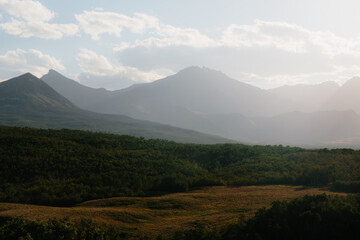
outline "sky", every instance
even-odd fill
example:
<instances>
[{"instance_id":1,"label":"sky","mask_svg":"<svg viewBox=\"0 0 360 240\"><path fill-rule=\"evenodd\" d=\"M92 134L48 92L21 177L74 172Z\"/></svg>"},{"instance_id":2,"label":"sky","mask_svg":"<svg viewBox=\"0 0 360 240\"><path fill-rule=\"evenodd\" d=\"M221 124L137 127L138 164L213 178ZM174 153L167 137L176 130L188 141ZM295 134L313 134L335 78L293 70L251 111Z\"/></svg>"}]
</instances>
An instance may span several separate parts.
<instances>
[{"instance_id":1,"label":"sky","mask_svg":"<svg viewBox=\"0 0 360 240\"><path fill-rule=\"evenodd\" d=\"M116 0L45 0L41 1L29 0L0 0L0 80L6 80L26 72L30 72L39 77L52 69L87 86L102 87L112 90L123 88L133 83L150 82L175 73L189 66L203 66L223 72L232 78L266 89L283 85L306 84L316 84L327 81L342 83L354 76L360 76L360 2L355 0L200 0L134 0L130 1Z\"/></svg>"}]
</instances>

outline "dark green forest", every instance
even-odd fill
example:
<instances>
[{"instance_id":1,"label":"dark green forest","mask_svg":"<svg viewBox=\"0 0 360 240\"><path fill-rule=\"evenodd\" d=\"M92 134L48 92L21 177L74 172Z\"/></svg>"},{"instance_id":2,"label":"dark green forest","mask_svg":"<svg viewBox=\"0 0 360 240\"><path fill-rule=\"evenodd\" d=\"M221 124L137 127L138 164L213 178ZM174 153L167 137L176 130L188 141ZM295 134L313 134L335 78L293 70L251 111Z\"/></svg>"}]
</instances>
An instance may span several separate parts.
<instances>
[{"instance_id":1,"label":"dark green forest","mask_svg":"<svg viewBox=\"0 0 360 240\"><path fill-rule=\"evenodd\" d=\"M83 219L77 222L73 222L66 218L62 219L56 219L56 218L45 221L38 220L32 221L26 220L23 216L12 218L0 218L0 240L55 240L59 239L68 240L105 240L128 239L128 235L119 231L115 227L100 226L95 224L89 219ZM142 236L132 236L138 239Z\"/></svg>"},{"instance_id":2,"label":"dark green forest","mask_svg":"<svg viewBox=\"0 0 360 240\"><path fill-rule=\"evenodd\" d=\"M360 192L360 151L349 149L327 149L309 150L295 147L275 146L250 146L239 144L221 144L213 145L183 144L162 140L148 140L134 137L74 130L46 130L11 127L0 127L0 201L65 206L76 204L86 200L117 196L141 196L171 192L180 192L199 187L221 185L237 186L250 185L283 184L328 187L335 191Z\"/></svg>"}]
</instances>

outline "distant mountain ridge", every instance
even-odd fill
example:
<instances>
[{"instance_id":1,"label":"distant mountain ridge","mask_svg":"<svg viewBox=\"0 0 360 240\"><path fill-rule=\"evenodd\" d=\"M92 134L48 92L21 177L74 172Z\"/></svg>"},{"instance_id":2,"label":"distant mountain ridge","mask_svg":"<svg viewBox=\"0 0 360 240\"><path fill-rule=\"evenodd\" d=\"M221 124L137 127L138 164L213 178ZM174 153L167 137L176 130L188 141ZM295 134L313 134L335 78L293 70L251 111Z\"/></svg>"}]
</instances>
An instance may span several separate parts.
<instances>
[{"instance_id":1,"label":"distant mountain ridge","mask_svg":"<svg viewBox=\"0 0 360 240\"><path fill-rule=\"evenodd\" d=\"M322 110L327 110L331 109L341 111L352 110L356 112L358 114L360 114L360 77L353 77L344 84L329 98L327 100L321 107Z\"/></svg>"},{"instance_id":2,"label":"distant mountain ridge","mask_svg":"<svg viewBox=\"0 0 360 240\"><path fill-rule=\"evenodd\" d=\"M122 115L112 115L95 113L80 109L44 82L29 73L17 77L0 83L0 125L15 126L23 126L45 128L66 128L108 132L153 138L172 140L180 142L207 143L218 143L229 142L230 140L189 130L169 126L147 121L138 120Z\"/></svg>"},{"instance_id":3,"label":"distant mountain ridge","mask_svg":"<svg viewBox=\"0 0 360 240\"><path fill-rule=\"evenodd\" d=\"M280 101L277 97L274 97L266 91L248 84L240 82L230 78L221 72L205 68L195 67L190 67L181 71L174 75L146 84L124 91L119 91L110 98L96 105L97 109L92 109L97 111L99 110L108 113L121 112L125 111L128 115L136 117L145 117L142 113L148 111L157 111L158 106L164 106L164 99L166 105L177 108L185 109L191 112L203 114L225 114L240 113L246 115L259 115L263 116L274 115L289 110L292 106L287 102ZM127 103L127 102L131 99L132 110ZM138 114L143 116L136 116Z\"/></svg>"},{"instance_id":4,"label":"distant mountain ridge","mask_svg":"<svg viewBox=\"0 0 360 240\"><path fill-rule=\"evenodd\" d=\"M291 101L296 104L297 108L293 110L308 112L312 112L320 110L321 108L326 102L329 99L338 91L340 87L337 83L328 81L320 84L309 85L301 84L296 85L292 86L284 86L267 90L272 94L273 94L284 101ZM325 110L334 110L330 108Z\"/></svg>"},{"instance_id":5,"label":"distant mountain ridge","mask_svg":"<svg viewBox=\"0 0 360 240\"><path fill-rule=\"evenodd\" d=\"M332 82L315 85L306 85L286 86L269 90L264 90L230 78L221 72L205 68L195 67L189 67L176 74L151 83L137 84L127 88L115 91L111 91L86 87L51 70L41 78L77 106L96 112L110 114L120 114L135 118L169 125L233 139L246 143L261 144L282 144L286 145L339 147L340 146L355 146L360 143L360 119L354 106L343 108L339 106L328 104L344 95L350 95L346 92L351 90L356 96L357 78L353 80L352 87L340 86ZM351 101L347 101L348 105L351 105Z\"/></svg>"},{"instance_id":6,"label":"distant mountain ridge","mask_svg":"<svg viewBox=\"0 0 360 240\"><path fill-rule=\"evenodd\" d=\"M66 98L73 102L77 106L81 108L90 110L89 107L98 102L106 99L113 95L115 92L107 90L103 88L93 88L87 87L75 81L65 77L59 73L54 70L49 70L48 73L41 77L41 80L60 93Z\"/></svg>"}]
</instances>

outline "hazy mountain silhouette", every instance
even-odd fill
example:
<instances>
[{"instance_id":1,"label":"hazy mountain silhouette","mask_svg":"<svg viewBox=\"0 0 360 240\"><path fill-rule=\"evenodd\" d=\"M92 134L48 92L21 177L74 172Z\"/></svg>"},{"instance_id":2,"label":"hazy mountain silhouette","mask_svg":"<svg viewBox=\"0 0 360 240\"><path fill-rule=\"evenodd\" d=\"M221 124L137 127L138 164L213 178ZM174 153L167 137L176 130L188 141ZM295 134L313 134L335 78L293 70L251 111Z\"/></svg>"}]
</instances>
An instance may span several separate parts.
<instances>
[{"instance_id":1,"label":"hazy mountain silhouette","mask_svg":"<svg viewBox=\"0 0 360 240\"><path fill-rule=\"evenodd\" d=\"M178 141L183 142L211 143L229 142L229 140L193 131L146 121L137 120L121 115L111 115L95 113L83 110L77 107L41 80L28 73L1 83L0 84L0 124L12 126L24 126L46 128L61 128L84 129L88 130L101 131L138 136L142 136L148 138L158 138Z\"/></svg>"},{"instance_id":2,"label":"hazy mountain silhouette","mask_svg":"<svg viewBox=\"0 0 360 240\"><path fill-rule=\"evenodd\" d=\"M270 118L254 119L254 122L257 126L251 136L247 136L249 140L253 140L262 143L280 144L299 145L308 147L315 146L324 146L331 147L350 146L355 147L360 141L360 117L353 111L321 111L310 113L296 112L286 113Z\"/></svg>"},{"instance_id":3,"label":"hazy mountain silhouette","mask_svg":"<svg viewBox=\"0 0 360 240\"><path fill-rule=\"evenodd\" d=\"M322 110L353 110L357 113L360 114L360 77L354 77L341 86L321 107Z\"/></svg>"},{"instance_id":4,"label":"hazy mountain silhouette","mask_svg":"<svg viewBox=\"0 0 360 240\"><path fill-rule=\"evenodd\" d=\"M337 83L328 81L320 84L310 85L300 84L292 86L284 86L267 90L276 96L280 99L284 101L290 101L294 103L296 107L292 110L304 111L307 112L311 112L318 111L328 100L328 99L334 95L336 91L338 91L340 87ZM327 110L333 110L332 108Z\"/></svg>"},{"instance_id":5,"label":"hazy mountain silhouette","mask_svg":"<svg viewBox=\"0 0 360 240\"><path fill-rule=\"evenodd\" d=\"M333 103L333 107L325 108L326 103L334 99L350 95L354 100L358 81L354 79L349 81L350 87L345 86L340 87L335 83L331 82L315 85L306 85L286 86L270 90L265 90L231 79L221 72L199 67L189 67L176 74L151 83L137 84L125 89L114 91L88 88L53 71L50 72L42 78L53 86L56 90L65 95L75 104L93 111L110 114L122 114L144 120L148 120L194 130L250 143L273 144L286 144L306 146L348 146L359 142L359 116L351 111L345 111L352 108L342 108ZM353 95L341 92L354 91ZM347 103L350 107L351 100Z\"/></svg>"},{"instance_id":6,"label":"hazy mountain silhouette","mask_svg":"<svg viewBox=\"0 0 360 240\"><path fill-rule=\"evenodd\" d=\"M62 75L54 70L50 70L47 74L41 77L41 81L42 80L77 106L81 108L90 110L91 106L99 102L107 99L115 93L115 92L107 90L103 88L93 88L87 87L81 84Z\"/></svg>"},{"instance_id":7,"label":"hazy mountain silhouette","mask_svg":"<svg viewBox=\"0 0 360 240\"><path fill-rule=\"evenodd\" d=\"M275 115L290 110L292 106L289 102L281 101L266 91L248 84L243 83L228 77L224 74L218 71L197 67L190 67L181 71L176 74L154 82L134 87L118 92L110 98L98 104L96 109L92 109L108 113L122 113L143 118L153 119L153 116L145 116L154 112L158 113L164 110L168 111L174 108L184 111L200 114L225 114L240 113L249 116L257 115L264 116Z\"/></svg>"}]
</instances>

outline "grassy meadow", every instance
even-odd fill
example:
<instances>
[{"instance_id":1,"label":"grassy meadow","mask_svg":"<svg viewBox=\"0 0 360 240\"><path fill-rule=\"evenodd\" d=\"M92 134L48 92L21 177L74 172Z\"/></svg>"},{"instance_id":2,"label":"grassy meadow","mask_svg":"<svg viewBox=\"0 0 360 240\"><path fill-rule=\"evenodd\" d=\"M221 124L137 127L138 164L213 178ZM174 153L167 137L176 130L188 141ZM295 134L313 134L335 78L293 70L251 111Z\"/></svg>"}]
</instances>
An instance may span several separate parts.
<instances>
[{"instance_id":1,"label":"grassy meadow","mask_svg":"<svg viewBox=\"0 0 360 240\"><path fill-rule=\"evenodd\" d=\"M247 218L254 216L255 211L263 207L270 207L273 201L291 200L305 195L328 194L334 194L347 195L343 193L334 193L325 189L304 187L300 186L269 185L267 186L254 186L232 187L219 186L215 187L208 187L184 193L176 193L152 197L119 197L95 200L85 202L72 207L59 207L45 206L11 203L0 203L0 216L13 217L21 215L30 220L40 219L44 220L52 218L60 218L69 217L70 220L78 220L82 218L92 219L97 224L113 225L130 234L141 233L154 237L160 234L165 236L180 230L190 229L195 223L200 221L208 226L219 228L226 225L237 222L240 215L243 214Z\"/></svg>"}]
</instances>

